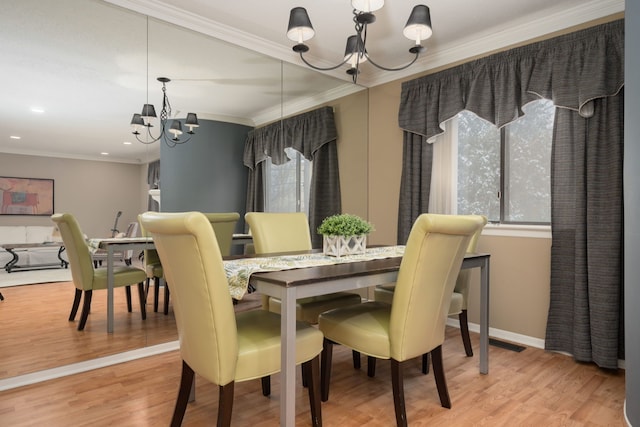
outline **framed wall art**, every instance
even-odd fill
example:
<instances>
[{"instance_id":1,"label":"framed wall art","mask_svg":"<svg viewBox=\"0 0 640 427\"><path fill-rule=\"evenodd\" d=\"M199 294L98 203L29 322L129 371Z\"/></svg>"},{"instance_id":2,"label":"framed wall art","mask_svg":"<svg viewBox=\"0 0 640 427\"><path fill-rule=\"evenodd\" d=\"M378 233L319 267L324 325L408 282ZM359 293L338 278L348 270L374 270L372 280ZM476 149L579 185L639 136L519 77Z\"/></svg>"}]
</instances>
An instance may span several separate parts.
<instances>
[{"instance_id":1,"label":"framed wall art","mask_svg":"<svg viewBox=\"0 0 640 427\"><path fill-rule=\"evenodd\" d=\"M54 213L54 179L7 177L0 177L0 215L29 215L48 216Z\"/></svg>"}]
</instances>

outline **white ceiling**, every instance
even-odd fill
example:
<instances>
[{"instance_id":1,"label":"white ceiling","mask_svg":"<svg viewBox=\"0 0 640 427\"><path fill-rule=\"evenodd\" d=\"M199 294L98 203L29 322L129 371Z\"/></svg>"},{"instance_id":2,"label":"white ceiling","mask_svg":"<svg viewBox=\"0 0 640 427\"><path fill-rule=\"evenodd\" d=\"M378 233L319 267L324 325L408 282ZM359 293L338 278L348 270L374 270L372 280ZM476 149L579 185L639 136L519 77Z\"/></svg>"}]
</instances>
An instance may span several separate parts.
<instances>
[{"instance_id":1,"label":"white ceiling","mask_svg":"<svg viewBox=\"0 0 640 427\"><path fill-rule=\"evenodd\" d=\"M134 141L128 123L147 98L160 110L162 86L154 78L165 75L173 80L166 87L175 116L182 117L193 110L200 117L253 125L265 123L287 113L361 89L349 82L345 66L325 75L292 64L301 64L285 35L290 8L303 5L308 11L317 35L310 42L309 61L322 67L339 63L347 36L353 34L352 11L349 0L235 0L55 0L17 0L3 3L0 18L1 95L0 110L0 152L33 154L139 163L158 158L159 143L149 146ZM403 72L382 72L364 63L358 84L369 87L481 54L625 10L623 0L475 0L388 1L376 14L377 20L369 29L367 50L377 63L394 68L409 61L411 42L401 35L412 6L421 2L430 6L434 36L423 43L429 51L415 64ZM44 113L31 113L32 106L45 109Z\"/></svg>"}]
</instances>

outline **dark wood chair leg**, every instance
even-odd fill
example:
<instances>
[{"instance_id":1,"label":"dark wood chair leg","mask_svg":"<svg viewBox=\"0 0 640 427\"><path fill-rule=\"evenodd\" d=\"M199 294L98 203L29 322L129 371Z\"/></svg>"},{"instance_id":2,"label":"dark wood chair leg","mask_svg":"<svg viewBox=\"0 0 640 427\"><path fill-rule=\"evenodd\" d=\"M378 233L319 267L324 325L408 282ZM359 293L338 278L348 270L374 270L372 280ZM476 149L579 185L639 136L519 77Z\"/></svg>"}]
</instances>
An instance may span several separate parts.
<instances>
[{"instance_id":1,"label":"dark wood chair leg","mask_svg":"<svg viewBox=\"0 0 640 427\"><path fill-rule=\"evenodd\" d=\"M302 373L302 384L304 388L307 388L308 386L307 375L305 372L305 364L303 364L301 365Z\"/></svg>"},{"instance_id":2,"label":"dark wood chair leg","mask_svg":"<svg viewBox=\"0 0 640 427\"><path fill-rule=\"evenodd\" d=\"M164 314L167 315L168 315L169 311L169 305L170 295L170 291L167 283L165 279L164 303Z\"/></svg>"},{"instance_id":3,"label":"dark wood chair leg","mask_svg":"<svg viewBox=\"0 0 640 427\"><path fill-rule=\"evenodd\" d=\"M150 279L148 276L145 280L145 304L147 301L147 299L150 286Z\"/></svg>"},{"instance_id":4,"label":"dark wood chair leg","mask_svg":"<svg viewBox=\"0 0 640 427\"><path fill-rule=\"evenodd\" d=\"M144 282L140 282L138 285L138 289L140 304L142 320L146 320L146 308L145 297L144 286Z\"/></svg>"},{"instance_id":5,"label":"dark wood chair leg","mask_svg":"<svg viewBox=\"0 0 640 427\"><path fill-rule=\"evenodd\" d=\"M354 369L360 369L361 367L361 357L360 352L356 351L357 350L352 350L353 365Z\"/></svg>"},{"instance_id":6,"label":"dark wood chair leg","mask_svg":"<svg viewBox=\"0 0 640 427\"><path fill-rule=\"evenodd\" d=\"M74 321L78 310L81 299L82 294L82 290L78 289L75 290L74 300L70 314L68 321Z\"/></svg>"},{"instance_id":7,"label":"dark wood chair leg","mask_svg":"<svg viewBox=\"0 0 640 427\"><path fill-rule=\"evenodd\" d=\"M270 380L270 376L266 376L261 378L262 392L263 396L269 396L271 391Z\"/></svg>"},{"instance_id":8,"label":"dark wood chair leg","mask_svg":"<svg viewBox=\"0 0 640 427\"><path fill-rule=\"evenodd\" d=\"M82 331L84 329L90 310L91 301L92 297L92 290L84 291L84 298L83 307L79 324L78 325L78 331Z\"/></svg>"},{"instance_id":9,"label":"dark wood chair leg","mask_svg":"<svg viewBox=\"0 0 640 427\"><path fill-rule=\"evenodd\" d=\"M132 312L131 293L131 291L130 286L125 286L126 295L127 305L128 312Z\"/></svg>"},{"instance_id":10,"label":"dark wood chair leg","mask_svg":"<svg viewBox=\"0 0 640 427\"><path fill-rule=\"evenodd\" d=\"M473 351L471 343L469 334L467 314L467 310L462 310L459 315L459 319L461 335L466 354L469 358L473 356Z\"/></svg>"},{"instance_id":11,"label":"dark wood chair leg","mask_svg":"<svg viewBox=\"0 0 640 427\"><path fill-rule=\"evenodd\" d=\"M194 372L183 360L182 367L182 372L178 395L177 398L171 423L171 427L177 427L181 426L183 420L191 390L194 378Z\"/></svg>"},{"instance_id":12,"label":"dark wood chair leg","mask_svg":"<svg viewBox=\"0 0 640 427\"><path fill-rule=\"evenodd\" d=\"M376 358L372 356L368 356L367 359L367 375L372 378L375 376L376 362Z\"/></svg>"},{"instance_id":13,"label":"dark wood chair leg","mask_svg":"<svg viewBox=\"0 0 640 427\"><path fill-rule=\"evenodd\" d=\"M324 403L328 400L329 392L329 387L331 371L332 357L333 342L325 338L323 341L323 349L321 355L321 399Z\"/></svg>"},{"instance_id":14,"label":"dark wood chair leg","mask_svg":"<svg viewBox=\"0 0 640 427\"><path fill-rule=\"evenodd\" d=\"M422 373L426 375L429 373L430 354L428 353L426 353L422 355Z\"/></svg>"},{"instance_id":15,"label":"dark wood chair leg","mask_svg":"<svg viewBox=\"0 0 640 427\"><path fill-rule=\"evenodd\" d=\"M234 383L233 381L223 386L219 386L219 404L217 424L218 427L227 427L231 426L231 421L233 405L234 389Z\"/></svg>"},{"instance_id":16,"label":"dark wood chair leg","mask_svg":"<svg viewBox=\"0 0 640 427\"><path fill-rule=\"evenodd\" d=\"M392 386L396 419L397 427L407 427L407 422L404 394L403 377L403 363L395 360L396 359L391 359L391 368Z\"/></svg>"},{"instance_id":17,"label":"dark wood chair leg","mask_svg":"<svg viewBox=\"0 0 640 427\"><path fill-rule=\"evenodd\" d=\"M312 424L314 427L318 427L322 426L321 404L320 389L320 377L319 373L320 357L319 355L309 361L303 363L303 374L307 379L306 381L308 385L309 399L311 412Z\"/></svg>"},{"instance_id":18,"label":"dark wood chair leg","mask_svg":"<svg viewBox=\"0 0 640 427\"><path fill-rule=\"evenodd\" d=\"M159 290L161 282L161 279L157 277L153 277L154 283L154 312L158 312L159 300Z\"/></svg>"},{"instance_id":19,"label":"dark wood chair leg","mask_svg":"<svg viewBox=\"0 0 640 427\"><path fill-rule=\"evenodd\" d=\"M435 379L441 403L441 406L451 409L451 403L446 382L444 371L442 353L442 347L438 346L431 351L431 355Z\"/></svg>"}]
</instances>

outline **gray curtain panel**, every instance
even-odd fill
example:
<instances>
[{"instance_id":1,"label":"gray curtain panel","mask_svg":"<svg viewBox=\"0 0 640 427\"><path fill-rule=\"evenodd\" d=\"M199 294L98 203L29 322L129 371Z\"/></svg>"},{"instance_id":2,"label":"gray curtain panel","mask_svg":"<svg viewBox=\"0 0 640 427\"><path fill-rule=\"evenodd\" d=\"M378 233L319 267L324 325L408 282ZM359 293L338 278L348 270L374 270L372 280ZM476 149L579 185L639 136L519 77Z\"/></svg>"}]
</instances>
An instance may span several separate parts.
<instances>
[{"instance_id":1,"label":"gray curtain panel","mask_svg":"<svg viewBox=\"0 0 640 427\"><path fill-rule=\"evenodd\" d=\"M313 162L312 180L310 190L309 221L313 247L321 247L321 238L315 231L324 217L341 213L341 199L336 140L337 134L332 107L323 107L318 109L282 120L249 132L245 145L243 162L249 171L246 211L264 211L264 192L263 163L268 157L276 165L284 164L289 160L284 150L290 147L298 151L308 160Z\"/></svg>"},{"instance_id":2,"label":"gray curtain panel","mask_svg":"<svg viewBox=\"0 0 640 427\"><path fill-rule=\"evenodd\" d=\"M624 98L622 93L615 97L596 99L593 117L586 119L568 109L557 109L552 158L552 220L553 240L551 252L551 293L545 345L547 349L571 353L579 361L592 361L602 367L616 369L619 359L624 359L623 331L623 273L622 256L623 234L623 112Z\"/></svg>"},{"instance_id":3,"label":"gray curtain panel","mask_svg":"<svg viewBox=\"0 0 640 427\"><path fill-rule=\"evenodd\" d=\"M621 302L622 282L621 270L622 236L622 182L618 170L622 165L622 143L620 94L624 84L624 20L619 20L496 54L437 73L403 83L398 123L405 131L429 139L442 132L441 124L463 110L468 110L500 127L523 115L522 106L535 99L544 98L552 100L557 108L553 146L552 235L553 239L552 258L551 302L546 337L548 348L572 352L578 360L593 361L604 367L615 367L623 345ZM413 168L403 172L402 185L410 186L410 181L426 183L423 177L430 172L418 162L405 162L403 166ZM400 211L404 216L417 214L401 206L411 205L410 194L401 194ZM415 217L399 218L398 238L406 232L401 226Z\"/></svg>"},{"instance_id":4,"label":"gray curtain panel","mask_svg":"<svg viewBox=\"0 0 640 427\"><path fill-rule=\"evenodd\" d=\"M426 144L423 136L411 132L403 131L403 163L401 180L398 222L397 244L405 245L414 222L420 214L428 211L431 181L432 162L433 152L432 144Z\"/></svg>"},{"instance_id":5,"label":"gray curtain panel","mask_svg":"<svg viewBox=\"0 0 640 427\"><path fill-rule=\"evenodd\" d=\"M149 163L148 168L147 181L150 189L160 189L160 160L156 160L156 161ZM148 211L159 211L160 207L159 203L150 196L148 196Z\"/></svg>"}]
</instances>

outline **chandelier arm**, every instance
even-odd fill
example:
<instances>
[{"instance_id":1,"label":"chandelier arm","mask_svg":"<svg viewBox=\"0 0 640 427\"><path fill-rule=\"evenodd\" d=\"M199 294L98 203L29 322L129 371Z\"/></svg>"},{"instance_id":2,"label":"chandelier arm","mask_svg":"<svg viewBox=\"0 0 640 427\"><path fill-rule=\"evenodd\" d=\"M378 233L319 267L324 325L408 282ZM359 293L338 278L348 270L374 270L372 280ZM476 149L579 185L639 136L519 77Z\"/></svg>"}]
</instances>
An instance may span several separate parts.
<instances>
[{"instance_id":1,"label":"chandelier arm","mask_svg":"<svg viewBox=\"0 0 640 427\"><path fill-rule=\"evenodd\" d=\"M337 65L335 66L325 68L323 67L318 67L308 62L304 57L302 52L300 52L299 55L303 62L308 66L316 70L321 71L328 71L336 69L340 67L346 63L350 60L352 55L348 57L343 61Z\"/></svg>"},{"instance_id":2,"label":"chandelier arm","mask_svg":"<svg viewBox=\"0 0 640 427\"><path fill-rule=\"evenodd\" d=\"M405 65L400 67L394 68L390 68L380 65L373 61L369 55L365 52L365 55L370 63L376 67L385 71L398 71L403 70L415 63L418 58L420 54L419 52L416 52L414 57L412 61Z\"/></svg>"},{"instance_id":3,"label":"chandelier arm","mask_svg":"<svg viewBox=\"0 0 640 427\"><path fill-rule=\"evenodd\" d=\"M150 126L145 126L147 129L147 133L151 140L143 140L140 138L140 134L139 132L135 132L133 133L138 141L144 144L152 144L156 142L162 138L162 133L156 138L153 137L150 131Z\"/></svg>"}]
</instances>

